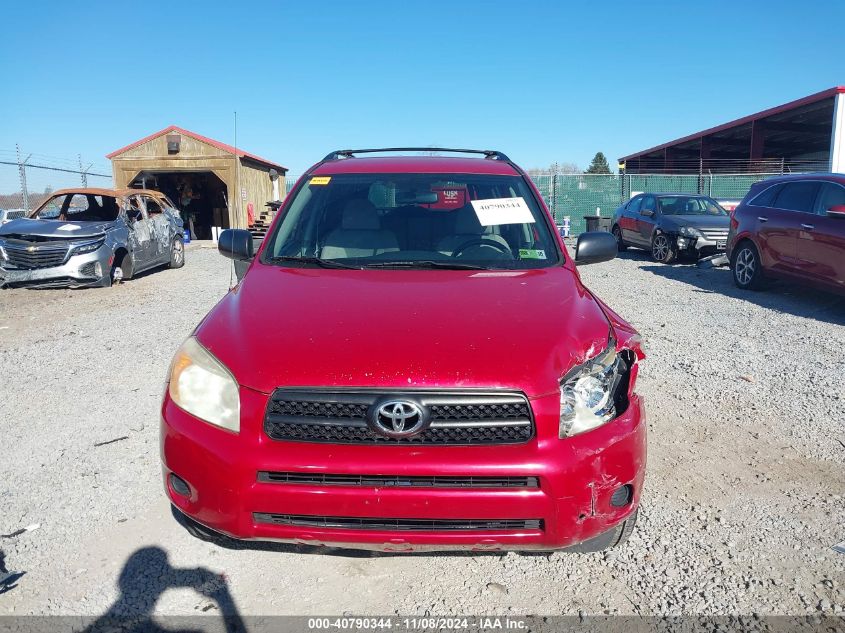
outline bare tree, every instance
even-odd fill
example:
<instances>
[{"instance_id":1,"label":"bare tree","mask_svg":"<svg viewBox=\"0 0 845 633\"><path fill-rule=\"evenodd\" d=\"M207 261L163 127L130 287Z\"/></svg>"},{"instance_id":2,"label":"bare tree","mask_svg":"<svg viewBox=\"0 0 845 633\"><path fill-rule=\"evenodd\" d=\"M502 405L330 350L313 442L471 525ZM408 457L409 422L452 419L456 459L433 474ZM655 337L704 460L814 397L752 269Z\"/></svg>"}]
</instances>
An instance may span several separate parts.
<instances>
[{"instance_id":1,"label":"bare tree","mask_svg":"<svg viewBox=\"0 0 845 633\"><path fill-rule=\"evenodd\" d=\"M575 163L563 162L559 162L555 161L545 168L531 168L526 170L529 176L553 175L568 174L575 174L582 173L580 168Z\"/></svg>"}]
</instances>

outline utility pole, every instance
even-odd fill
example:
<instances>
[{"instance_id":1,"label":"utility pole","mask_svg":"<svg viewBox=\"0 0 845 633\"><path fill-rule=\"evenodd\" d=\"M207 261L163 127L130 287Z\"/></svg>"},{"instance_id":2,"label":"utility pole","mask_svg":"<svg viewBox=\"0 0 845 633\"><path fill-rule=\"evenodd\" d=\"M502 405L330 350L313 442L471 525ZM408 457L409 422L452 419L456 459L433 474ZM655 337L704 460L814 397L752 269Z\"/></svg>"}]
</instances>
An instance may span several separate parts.
<instances>
[{"instance_id":1,"label":"utility pole","mask_svg":"<svg viewBox=\"0 0 845 633\"><path fill-rule=\"evenodd\" d=\"M25 160L21 161L20 145L16 144L17 159L21 186L22 202L23 207L27 212L30 210L28 193L26 181L26 171L25 166L31 155L31 153Z\"/></svg>"},{"instance_id":2,"label":"utility pole","mask_svg":"<svg viewBox=\"0 0 845 633\"><path fill-rule=\"evenodd\" d=\"M234 145L235 151L234 155L235 163L235 189L234 196L229 198L234 200L235 221L239 226L241 218L240 214L241 204L240 179L239 180L240 164L240 159L238 155L237 140L237 112L234 110ZM249 228L247 222L246 227Z\"/></svg>"},{"instance_id":3,"label":"utility pole","mask_svg":"<svg viewBox=\"0 0 845 633\"><path fill-rule=\"evenodd\" d=\"M83 188L87 188L88 186L87 175L90 169L94 165L91 162L87 167L83 168L80 154L78 154L78 159L79 171Z\"/></svg>"}]
</instances>

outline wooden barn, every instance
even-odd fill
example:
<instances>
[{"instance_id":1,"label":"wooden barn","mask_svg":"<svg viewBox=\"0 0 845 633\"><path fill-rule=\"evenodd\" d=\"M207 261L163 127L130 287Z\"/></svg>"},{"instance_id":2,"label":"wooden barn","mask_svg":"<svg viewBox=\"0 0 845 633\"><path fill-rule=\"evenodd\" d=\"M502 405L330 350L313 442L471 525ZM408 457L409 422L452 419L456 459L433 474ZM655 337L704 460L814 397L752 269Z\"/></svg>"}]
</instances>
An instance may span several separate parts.
<instances>
[{"instance_id":1,"label":"wooden barn","mask_svg":"<svg viewBox=\"0 0 845 633\"><path fill-rule=\"evenodd\" d=\"M106 155L112 162L115 188L132 187L156 189L166 194L178 206L186 225L192 227L192 237L202 239L212 238L214 228L249 228L259 235L265 230L272 214L266 203L281 200L285 192L285 167L234 147L175 126L171 126Z\"/></svg>"}]
</instances>

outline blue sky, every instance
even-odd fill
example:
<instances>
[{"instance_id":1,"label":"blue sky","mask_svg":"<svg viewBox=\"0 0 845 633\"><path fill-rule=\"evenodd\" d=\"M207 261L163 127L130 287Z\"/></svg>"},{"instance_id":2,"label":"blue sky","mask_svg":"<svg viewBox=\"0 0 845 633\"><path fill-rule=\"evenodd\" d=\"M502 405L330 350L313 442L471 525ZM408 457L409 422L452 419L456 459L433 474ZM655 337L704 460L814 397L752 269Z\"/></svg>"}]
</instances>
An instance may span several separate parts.
<instances>
[{"instance_id":1,"label":"blue sky","mask_svg":"<svg viewBox=\"0 0 845 633\"><path fill-rule=\"evenodd\" d=\"M4 88L0 109L0 150L13 150L15 143L37 154L89 160L107 167L104 154L172 123L229 143L233 140L232 112L238 110L238 146L301 171L333 149L352 146L445 145L501 149L525 167L545 166L553 161L574 162L584 168L599 149L610 159L845 82L841 46L845 2L720 1L716 2L480 2L260 2L172 2L25 2L5 5L0 67Z\"/></svg>"}]
</instances>

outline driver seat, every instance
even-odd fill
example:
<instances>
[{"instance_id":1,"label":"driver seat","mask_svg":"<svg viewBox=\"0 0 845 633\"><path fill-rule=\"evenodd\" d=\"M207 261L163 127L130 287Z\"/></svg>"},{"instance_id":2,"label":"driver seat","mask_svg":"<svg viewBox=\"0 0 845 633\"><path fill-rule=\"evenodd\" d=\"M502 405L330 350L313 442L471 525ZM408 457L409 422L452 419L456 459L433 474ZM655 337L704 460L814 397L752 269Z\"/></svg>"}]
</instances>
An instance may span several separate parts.
<instances>
[{"instance_id":1,"label":"driver seat","mask_svg":"<svg viewBox=\"0 0 845 633\"><path fill-rule=\"evenodd\" d=\"M500 236L492 233L492 227L482 227L474 210L470 205L454 211L455 219L453 233L443 238L437 245L437 249L441 254L452 255L456 249L468 242L481 239L499 242L506 247L510 248L506 240Z\"/></svg>"}]
</instances>

